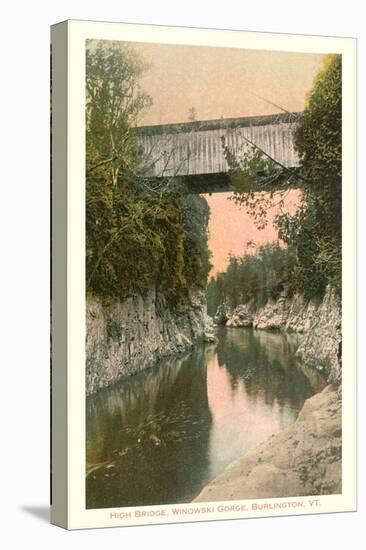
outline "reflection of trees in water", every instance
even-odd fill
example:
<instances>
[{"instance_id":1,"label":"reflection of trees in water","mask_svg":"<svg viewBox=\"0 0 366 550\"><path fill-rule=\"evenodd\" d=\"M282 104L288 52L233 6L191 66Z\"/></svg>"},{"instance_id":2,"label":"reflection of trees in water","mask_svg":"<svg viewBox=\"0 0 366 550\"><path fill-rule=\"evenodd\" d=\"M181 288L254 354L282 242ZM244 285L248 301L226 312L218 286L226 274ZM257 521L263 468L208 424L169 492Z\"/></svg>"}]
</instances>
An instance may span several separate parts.
<instances>
[{"instance_id":1,"label":"reflection of trees in water","mask_svg":"<svg viewBox=\"0 0 366 550\"><path fill-rule=\"evenodd\" d=\"M102 464L87 479L87 506L91 508L174 502L183 501L182 495L187 494L188 501L194 492L199 490L208 468L208 442L211 417L207 401L205 356L210 350L198 347L190 354L177 360L167 361L162 366L122 380L118 385L100 392L87 400L87 461L89 465Z\"/></svg>"},{"instance_id":2,"label":"reflection of trees in water","mask_svg":"<svg viewBox=\"0 0 366 550\"><path fill-rule=\"evenodd\" d=\"M297 335L290 335L260 331L255 331L251 329L232 329L222 331L217 348L219 366L225 366L229 372L233 389L238 386L238 380L243 380L247 394L254 401L258 398L263 398L268 405L273 405L275 401L281 406L285 403L296 409L300 408L305 399L314 393L312 385L303 370L299 366L294 354L298 339Z\"/></svg>"}]
</instances>

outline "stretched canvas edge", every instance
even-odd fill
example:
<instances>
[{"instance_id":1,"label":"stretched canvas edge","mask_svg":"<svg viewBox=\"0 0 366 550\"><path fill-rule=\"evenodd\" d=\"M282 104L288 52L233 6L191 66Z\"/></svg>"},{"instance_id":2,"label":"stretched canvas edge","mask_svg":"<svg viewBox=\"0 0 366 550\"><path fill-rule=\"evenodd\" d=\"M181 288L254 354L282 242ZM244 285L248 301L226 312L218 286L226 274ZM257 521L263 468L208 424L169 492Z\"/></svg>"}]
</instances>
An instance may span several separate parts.
<instances>
[{"instance_id":1,"label":"stretched canvas edge","mask_svg":"<svg viewBox=\"0 0 366 550\"><path fill-rule=\"evenodd\" d=\"M67 528L72 529L227 519L352 511L356 510L356 51L357 41L353 38L342 38L234 31L79 21L67 21L67 28L67 160L67 230L59 226L58 230L67 234L67 353L66 393L67 401L65 414L67 418L66 451L66 500ZM175 44L181 44L314 53L340 53L343 57L343 109L342 138L343 142L342 229L343 260L342 267L342 324L343 346L342 421L343 435L342 478L343 491L341 495L325 495L316 497L321 502L314 508L310 506L308 496L265 500L269 507L265 510L253 510L252 505L263 500L230 501L230 505L246 508L237 512L224 511L229 501L207 503L208 512L172 517L172 505L86 510L85 505L85 44L87 39L96 39ZM278 509L273 513L273 504L280 502L304 502L307 506ZM182 508L195 508L191 503L178 505Z\"/></svg>"}]
</instances>

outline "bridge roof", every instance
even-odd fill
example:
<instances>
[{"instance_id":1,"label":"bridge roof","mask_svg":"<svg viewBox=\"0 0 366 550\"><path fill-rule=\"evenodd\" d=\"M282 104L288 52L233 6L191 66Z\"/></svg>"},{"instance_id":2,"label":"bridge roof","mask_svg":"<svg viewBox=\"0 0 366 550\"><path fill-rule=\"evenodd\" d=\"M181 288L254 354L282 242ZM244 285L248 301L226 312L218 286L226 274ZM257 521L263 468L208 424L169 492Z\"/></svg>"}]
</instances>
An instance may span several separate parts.
<instances>
[{"instance_id":1,"label":"bridge roof","mask_svg":"<svg viewBox=\"0 0 366 550\"><path fill-rule=\"evenodd\" d=\"M194 121L170 124L141 126L137 128L139 135L154 135L171 134L185 132L213 130L235 128L240 128L254 126L259 126L284 123L295 123L302 114L301 112L296 112L286 113L288 112L269 115L241 117L201 121Z\"/></svg>"}]
</instances>

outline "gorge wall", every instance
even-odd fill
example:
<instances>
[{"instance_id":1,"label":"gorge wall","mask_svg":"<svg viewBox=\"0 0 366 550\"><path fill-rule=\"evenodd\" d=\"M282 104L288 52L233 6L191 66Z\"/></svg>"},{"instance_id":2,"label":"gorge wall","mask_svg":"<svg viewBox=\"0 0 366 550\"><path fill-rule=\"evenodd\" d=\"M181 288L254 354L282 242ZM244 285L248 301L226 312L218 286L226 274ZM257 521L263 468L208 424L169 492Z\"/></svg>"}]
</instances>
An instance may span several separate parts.
<instances>
[{"instance_id":1,"label":"gorge wall","mask_svg":"<svg viewBox=\"0 0 366 550\"><path fill-rule=\"evenodd\" d=\"M121 376L134 374L157 363L161 358L188 350L196 341L214 341L213 322L206 312L206 296L203 290L192 290L183 305L173 310L169 307L163 294L152 288L143 296L136 293L122 302L117 302L107 307L95 298L87 298L86 309L86 393L90 394L103 387L109 386Z\"/></svg>"},{"instance_id":2,"label":"gorge wall","mask_svg":"<svg viewBox=\"0 0 366 550\"><path fill-rule=\"evenodd\" d=\"M298 293L290 297L284 293L276 300L270 300L262 307L258 308L251 302L236 307L232 309L224 305L219 306L214 322L230 327L247 327L251 326L256 329L279 330L299 333L301 337L296 354L305 364L323 373L330 383L339 383L341 379L341 304L340 299L332 289L328 287L322 300L318 303L314 300L307 302Z\"/></svg>"}]
</instances>

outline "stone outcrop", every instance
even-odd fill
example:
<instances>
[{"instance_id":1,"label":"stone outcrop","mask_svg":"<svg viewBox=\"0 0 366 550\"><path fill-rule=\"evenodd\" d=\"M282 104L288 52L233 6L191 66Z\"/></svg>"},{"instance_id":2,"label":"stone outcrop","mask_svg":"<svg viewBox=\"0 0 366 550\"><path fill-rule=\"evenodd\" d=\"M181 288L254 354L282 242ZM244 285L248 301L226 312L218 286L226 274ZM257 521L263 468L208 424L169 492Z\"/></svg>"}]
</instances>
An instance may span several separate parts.
<instances>
[{"instance_id":1,"label":"stone outcrop","mask_svg":"<svg viewBox=\"0 0 366 550\"><path fill-rule=\"evenodd\" d=\"M330 292L328 292L314 314L309 328L304 334L296 353L299 358L307 365L324 372L330 383L340 383L342 374L341 369L341 349L342 337L341 328L342 322L340 301Z\"/></svg>"},{"instance_id":2,"label":"stone outcrop","mask_svg":"<svg viewBox=\"0 0 366 550\"><path fill-rule=\"evenodd\" d=\"M136 373L157 363L162 358L187 350L197 341L215 341L215 333L213 323L206 311L206 297L204 291L198 290L191 292L186 303L174 311L169 308L163 294L155 290L150 290L144 295L133 295L122 302L118 302L110 306L103 306L97 299L88 298L86 308L86 389L87 395L101 388L108 386L122 376Z\"/></svg>"},{"instance_id":3,"label":"stone outcrop","mask_svg":"<svg viewBox=\"0 0 366 550\"><path fill-rule=\"evenodd\" d=\"M327 385L324 390L306 401L295 423L285 430L274 435L227 467L221 475L209 483L194 500L200 502L232 500L289 497L313 495L338 494L342 493L341 480L341 405L340 390Z\"/></svg>"},{"instance_id":4,"label":"stone outcrop","mask_svg":"<svg viewBox=\"0 0 366 550\"><path fill-rule=\"evenodd\" d=\"M323 373L330 383L340 382L341 376L341 301L329 287L320 303L313 301L306 302L301 295L296 294L290 298L283 293L276 301L270 299L263 307L257 308L253 303L243 304L238 306L232 310L225 305L220 305L215 318L215 323L231 327L251 327L255 329L270 330L280 330L299 333L301 337L296 354L305 364L315 368Z\"/></svg>"},{"instance_id":5,"label":"stone outcrop","mask_svg":"<svg viewBox=\"0 0 366 550\"><path fill-rule=\"evenodd\" d=\"M263 329L277 329L302 333L310 330L314 316L317 311L317 305L312 300L306 304L302 296L296 294L289 298L285 295L281 295L277 301L270 300L266 305L258 310L255 315L253 321L254 328Z\"/></svg>"},{"instance_id":6,"label":"stone outcrop","mask_svg":"<svg viewBox=\"0 0 366 550\"><path fill-rule=\"evenodd\" d=\"M248 327L253 326L253 322L254 314L253 310L250 304L245 304L239 306L235 308L233 312L227 316L226 326L231 327Z\"/></svg>"}]
</instances>

